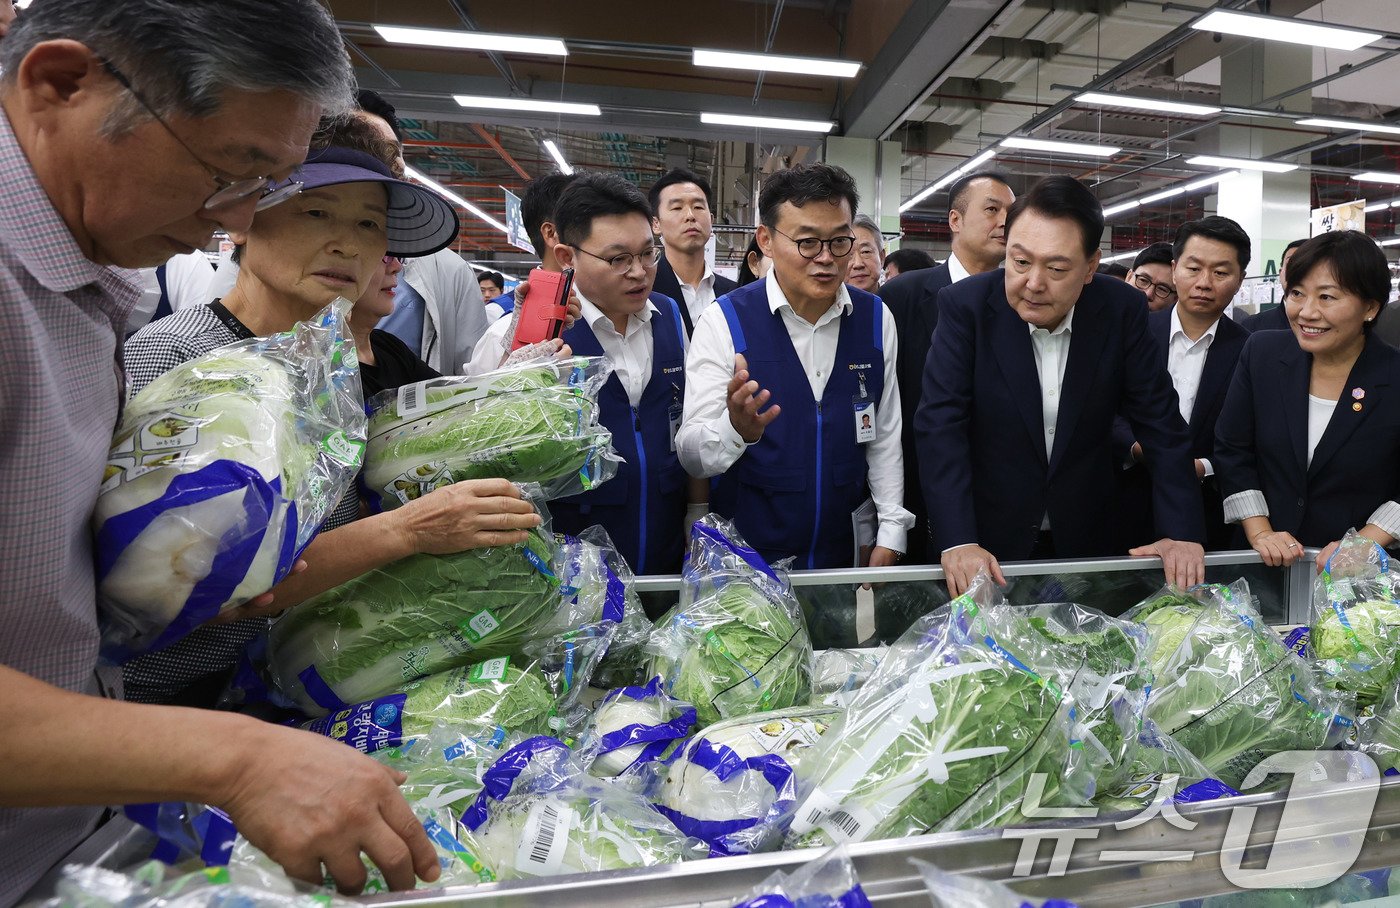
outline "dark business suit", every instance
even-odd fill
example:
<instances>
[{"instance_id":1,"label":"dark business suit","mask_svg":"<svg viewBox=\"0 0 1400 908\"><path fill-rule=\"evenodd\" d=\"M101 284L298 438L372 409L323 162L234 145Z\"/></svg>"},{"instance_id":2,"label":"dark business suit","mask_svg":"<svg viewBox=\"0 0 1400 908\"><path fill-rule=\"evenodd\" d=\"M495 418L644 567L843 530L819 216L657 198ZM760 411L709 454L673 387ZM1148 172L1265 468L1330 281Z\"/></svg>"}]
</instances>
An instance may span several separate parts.
<instances>
[{"instance_id":1,"label":"dark business suit","mask_svg":"<svg viewBox=\"0 0 1400 908\"><path fill-rule=\"evenodd\" d=\"M687 338L693 336L694 327L679 280L664 253L658 263L652 291L665 295L675 301L679 307ZM736 289L739 284L715 272L714 279L714 291L716 299Z\"/></svg>"},{"instance_id":2,"label":"dark business suit","mask_svg":"<svg viewBox=\"0 0 1400 908\"><path fill-rule=\"evenodd\" d=\"M1263 492L1273 530L1288 531L1304 545L1321 547L1342 537L1348 528L1362 528L1379 505L1400 498L1400 353L1374 336L1369 337L1344 386L1336 409L1308 464L1308 401L1312 357L1300 348L1292 332L1266 331L1253 334L1243 350L1217 427L1216 466L1225 498L1250 489Z\"/></svg>"},{"instance_id":3,"label":"dark business suit","mask_svg":"<svg viewBox=\"0 0 1400 908\"><path fill-rule=\"evenodd\" d=\"M906 560L910 563L925 563L929 561L927 541L928 529L927 513L921 492L918 448L915 442L914 417L922 395L923 373L937 319L937 297L940 291L952 284L949 266L945 263L932 269L923 269L898 276L880 287L879 294L891 313L899 338L896 373L901 395L903 452L905 477L905 507L915 515L916 523L909 533Z\"/></svg>"},{"instance_id":4,"label":"dark business suit","mask_svg":"<svg viewBox=\"0 0 1400 908\"><path fill-rule=\"evenodd\" d=\"M1216 426L1240 352L1249 336L1248 331L1228 318L1221 317L1206 357L1188 424L1192 459L1210 460L1214 468ZM1122 531L1131 546L1148 544L1159 538L1154 533L1151 509L1151 484L1147 469L1141 464L1136 464L1119 476L1119 503ZM1200 482L1205 515L1208 550L1222 550L1236 547L1236 531L1224 523L1217 476L1211 476ZM1156 362L1163 371L1168 370L1172 309L1149 313L1148 330L1158 348ZM1115 454L1121 463L1128 461L1135 437L1124 419L1115 422Z\"/></svg>"},{"instance_id":5,"label":"dark business suit","mask_svg":"<svg viewBox=\"0 0 1400 908\"><path fill-rule=\"evenodd\" d=\"M923 398L916 417L916 438L926 458L922 481L932 532L932 553L975 541L1001 560L1023 560L1035 550L1043 516L1050 516L1056 557L1095 557L1126 553L1126 547L1115 535L1112 521L1117 467L1112 448L1113 420L1121 411L1146 449L1153 482L1153 505L1160 537L1204 542L1201 499L1190 456L1189 440L1168 375L1157 365L1155 347L1147 331L1147 301L1139 290L1117 279L1097 274L1081 293L1075 309L1052 453L1046 458L1041 389L1029 329L1006 300L1003 271L970 277L939 294L939 323L926 365Z\"/></svg>"},{"instance_id":6,"label":"dark business suit","mask_svg":"<svg viewBox=\"0 0 1400 908\"><path fill-rule=\"evenodd\" d=\"M1281 304L1273 308L1244 318L1239 324L1252 334L1256 331L1290 329L1285 306Z\"/></svg>"}]
</instances>

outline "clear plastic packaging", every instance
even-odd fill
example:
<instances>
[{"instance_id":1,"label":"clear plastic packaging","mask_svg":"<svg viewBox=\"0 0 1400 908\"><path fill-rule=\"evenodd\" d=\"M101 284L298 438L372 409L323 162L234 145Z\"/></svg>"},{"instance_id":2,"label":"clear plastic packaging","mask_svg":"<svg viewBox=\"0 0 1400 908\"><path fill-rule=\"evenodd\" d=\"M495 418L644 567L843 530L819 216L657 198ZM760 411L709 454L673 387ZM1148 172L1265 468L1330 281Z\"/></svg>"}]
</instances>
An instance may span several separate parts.
<instances>
[{"instance_id":1,"label":"clear plastic packaging","mask_svg":"<svg viewBox=\"0 0 1400 908\"><path fill-rule=\"evenodd\" d=\"M563 602L547 630L561 633L583 624L613 623L617 626L607 652L598 670L595 683L610 689L644 683L644 648L653 628L634 589L634 575L624 559L616 550L610 537L602 527L593 525L576 536L556 534L558 575Z\"/></svg>"},{"instance_id":2,"label":"clear plastic packaging","mask_svg":"<svg viewBox=\"0 0 1400 908\"><path fill-rule=\"evenodd\" d=\"M610 372L602 356L536 360L474 377L444 377L381 392L370 401L369 439L364 481L383 509L392 509L444 485L466 479L505 478L515 482L541 484L547 499L588 491L616 474L617 456L611 445L611 433L598 423L597 395Z\"/></svg>"},{"instance_id":3,"label":"clear plastic packaging","mask_svg":"<svg viewBox=\"0 0 1400 908\"><path fill-rule=\"evenodd\" d=\"M810 703L813 651L801 608L786 581L743 541L730 522L710 513L693 524L680 604L661 618L646 648L651 657L649 673L661 677L667 691L677 698L695 705L701 726L725 719Z\"/></svg>"},{"instance_id":4,"label":"clear plastic packaging","mask_svg":"<svg viewBox=\"0 0 1400 908\"><path fill-rule=\"evenodd\" d=\"M1323 683L1354 694L1359 708L1375 703L1400 671L1400 573L1392 573L1388 555L1380 545L1350 530L1314 581L1307 654L1321 670Z\"/></svg>"},{"instance_id":5,"label":"clear plastic packaging","mask_svg":"<svg viewBox=\"0 0 1400 908\"><path fill-rule=\"evenodd\" d=\"M1021 896L1003 884L974 877L945 872L934 865L912 857L910 862L924 879L934 908L1076 908L1075 903L1059 899L1040 900Z\"/></svg>"},{"instance_id":6,"label":"clear plastic packaging","mask_svg":"<svg viewBox=\"0 0 1400 908\"><path fill-rule=\"evenodd\" d=\"M742 899L731 908L871 908L871 904L860 884L853 865L844 846L837 846L790 873L774 872Z\"/></svg>"},{"instance_id":7,"label":"clear plastic packaging","mask_svg":"<svg viewBox=\"0 0 1400 908\"><path fill-rule=\"evenodd\" d=\"M610 691L592 712L586 737L579 749L592 775L601 778L618 777L669 757L676 746L695 730L696 708L666 694L657 677L644 686L629 686Z\"/></svg>"},{"instance_id":8,"label":"clear plastic packaging","mask_svg":"<svg viewBox=\"0 0 1400 908\"><path fill-rule=\"evenodd\" d=\"M828 704L843 705L849 701L849 696L867 681L878 666L888 647L881 646L873 649L828 649L815 654L813 686L814 694L823 697Z\"/></svg>"},{"instance_id":9,"label":"clear plastic packaging","mask_svg":"<svg viewBox=\"0 0 1400 908\"><path fill-rule=\"evenodd\" d=\"M150 858L174 867L189 861L208 868L228 865L237 832L228 816L219 809L199 804L176 802L125 804L121 810L127 818L150 832L156 839Z\"/></svg>"},{"instance_id":10,"label":"clear plastic packaging","mask_svg":"<svg viewBox=\"0 0 1400 908\"><path fill-rule=\"evenodd\" d=\"M751 853L776 849L782 845L783 824L796 804L796 771L803 758L840 715L840 710L829 707L798 707L719 722L690 739L672 761L655 797L654 806L683 832L705 841L715 856Z\"/></svg>"},{"instance_id":11,"label":"clear plastic packaging","mask_svg":"<svg viewBox=\"0 0 1400 908\"><path fill-rule=\"evenodd\" d=\"M214 867L191 873L182 873L153 860L126 873L94 866L69 865L62 868L54 897L36 904L45 908L225 908L236 905L240 908L352 908L356 903L290 880L276 866L240 864L228 867Z\"/></svg>"},{"instance_id":12,"label":"clear plastic packaging","mask_svg":"<svg viewBox=\"0 0 1400 908\"><path fill-rule=\"evenodd\" d=\"M1370 755L1385 776L1400 775L1400 680L1392 683L1367 715L1358 721L1358 749Z\"/></svg>"},{"instance_id":13,"label":"clear plastic packaging","mask_svg":"<svg viewBox=\"0 0 1400 908\"><path fill-rule=\"evenodd\" d=\"M1181 591L1169 587L1130 610L1123 618L1140 622L1149 630L1154 683L1146 715L1201 761L1222 782L1237 789L1250 770L1264 757L1285 750L1325 750L1344 740L1353 724L1350 699L1324 690L1315 679L1312 667L1291 651L1257 613L1244 580L1226 586L1214 584Z\"/></svg>"},{"instance_id":14,"label":"clear plastic packaging","mask_svg":"<svg viewBox=\"0 0 1400 908\"><path fill-rule=\"evenodd\" d=\"M265 593L290 571L298 556L351 485L364 455L366 430L354 343L345 320L351 304L340 298L311 319L282 334L230 344L179 365L150 383L126 405L113 439L93 517L105 657L118 662L170 645L219 613Z\"/></svg>"},{"instance_id":15,"label":"clear plastic packaging","mask_svg":"<svg viewBox=\"0 0 1400 908\"><path fill-rule=\"evenodd\" d=\"M800 799L785 844L792 848L907 836L933 831L1001 825L1020 820L1019 809L1033 780L1042 785L1036 803L1049 806L1086 803L1094 791L1094 766L1083 747L1074 747L1075 702L1053 678L1021 663L992 645L960 643L948 609L917 621L892 647L870 680L856 694L850 706L804 758L798 770ZM953 606L993 607L1000 597L984 575Z\"/></svg>"},{"instance_id":16,"label":"clear plastic packaging","mask_svg":"<svg viewBox=\"0 0 1400 908\"><path fill-rule=\"evenodd\" d=\"M1197 758L1168 735L1161 732L1151 720L1146 720L1135 748L1130 751L1126 773L1118 778L1117 785L1101 787L1094 801L1095 806L1109 811L1139 811L1156 802L1169 800L1176 803L1195 803L1240 795L1237 791L1214 778L1213 773Z\"/></svg>"},{"instance_id":17,"label":"clear plastic packaging","mask_svg":"<svg viewBox=\"0 0 1400 908\"><path fill-rule=\"evenodd\" d=\"M670 864L706 856L708 850L697 840L686 837L636 793L589 776L563 743L550 738L532 738L510 749L484 774L484 789L462 820L482 849L484 860L504 880Z\"/></svg>"}]
</instances>

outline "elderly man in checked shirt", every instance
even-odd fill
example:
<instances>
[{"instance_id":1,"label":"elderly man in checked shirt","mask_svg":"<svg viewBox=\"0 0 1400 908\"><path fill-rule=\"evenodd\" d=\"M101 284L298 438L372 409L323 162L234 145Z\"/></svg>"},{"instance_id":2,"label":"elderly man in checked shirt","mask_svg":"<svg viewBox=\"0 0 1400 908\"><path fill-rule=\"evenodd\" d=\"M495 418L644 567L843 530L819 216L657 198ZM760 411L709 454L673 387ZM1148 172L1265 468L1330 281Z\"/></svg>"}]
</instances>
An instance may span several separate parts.
<instances>
[{"instance_id":1,"label":"elderly man in checked shirt","mask_svg":"<svg viewBox=\"0 0 1400 908\"><path fill-rule=\"evenodd\" d=\"M320 113L348 108L353 75L333 21L315 0L239 0L176 4L129 0L112 16L110 0L48 0L31 6L0 44L0 322L7 349L0 361L0 480L8 495L0 517L0 678L0 762L16 769L0 778L0 908L7 908L99 823L105 805L173 800L222 806L245 836L299 878L319 882L328 871L346 892L364 886L368 854L395 889L438 876L433 848L396 787L403 777L333 740L232 714L123 703L98 671L98 629L89 521L121 397L119 339L138 292L119 268L149 266L206 245L215 229L245 230L269 181L285 178L304 157ZM142 39L160 33L159 48Z\"/></svg>"}]
</instances>

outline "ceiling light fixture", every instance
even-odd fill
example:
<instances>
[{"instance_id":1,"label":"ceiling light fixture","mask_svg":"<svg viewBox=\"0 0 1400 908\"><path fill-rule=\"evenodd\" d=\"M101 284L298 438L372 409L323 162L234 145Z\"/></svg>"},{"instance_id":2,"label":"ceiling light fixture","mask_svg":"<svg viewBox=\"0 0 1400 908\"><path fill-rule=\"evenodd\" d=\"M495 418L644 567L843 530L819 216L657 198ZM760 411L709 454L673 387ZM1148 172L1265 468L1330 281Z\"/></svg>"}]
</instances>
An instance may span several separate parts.
<instances>
[{"instance_id":1,"label":"ceiling light fixture","mask_svg":"<svg viewBox=\"0 0 1400 908\"><path fill-rule=\"evenodd\" d=\"M1076 96L1076 102L1090 105L1202 116L1222 113L1221 107L1192 104L1115 94L1108 94L1096 92L1087 92Z\"/></svg>"},{"instance_id":2,"label":"ceiling light fixture","mask_svg":"<svg viewBox=\"0 0 1400 908\"><path fill-rule=\"evenodd\" d=\"M1121 151L1120 147L1081 143L1044 140L1018 137L1005 138L1001 143L1003 147L1059 153L1088 155L1102 157L1108 157Z\"/></svg>"},{"instance_id":3,"label":"ceiling light fixture","mask_svg":"<svg viewBox=\"0 0 1400 908\"><path fill-rule=\"evenodd\" d=\"M462 107L502 110L513 110L537 113L550 113L601 116L601 110L597 105L533 100L527 99L466 95L453 95L454 100Z\"/></svg>"},{"instance_id":4,"label":"ceiling light fixture","mask_svg":"<svg viewBox=\"0 0 1400 908\"><path fill-rule=\"evenodd\" d=\"M974 171L983 164L995 157L997 152L995 148L991 148L980 153L961 166L949 172L930 185L925 188L900 205L899 210L901 214L905 211L915 206L940 189L956 180L963 175Z\"/></svg>"},{"instance_id":5,"label":"ceiling light fixture","mask_svg":"<svg viewBox=\"0 0 1400 908\"><path fill-rule=\"evenodd\" d=\"M1309 118L1295 121L1296 125L1325 128L1400 135L1400 127L1353 121L1346 121L1321 118Z\"/></svg>"},{"instance_id":6,"label":"ceiling light fixture","mask_svg":"<svg viewBox=\"0 0 1400 908\"><path fill-rule=\"evenodd\" d=\"M1257 14L1215 10L1190 25L1193 29L1245 37L1345 50L1356 50L1381 39L1383 35L1379 33Z\"/></svg>"},{"instance_id":7,"label":"ceiling light fixture","mask_svg":"<svg viewBox=\"0 0 1400 908\"><path fill-rule=\"evenodd\" d=\"M1106 219L1137 208L1180 195L1196 192L1230 177L1237 176L1239 171L1228 171L1190 182L1184 185L1157 192L1140 198L1118 203L1104 209L1103 214Z\"/></svg>"},{"instance_id":8,"label":"ceiling light fixture","mask_svg":"<svg viewBox=\"0 0 1400 908\"><path fill-rule=\"evenodd\" d=\"M1138 200L1132 200L1127 202L1117 204L1103 210L1105 218L1111 217L1129 210L1138 208L1142 203Z\"/></svg>"},{"instance_id":9,"label":"ceiling light fixture","mask_svg":"<svg viewBox=\"0 0 1400 908\"><path fill-rule=\"evenodd\" d=\"M1110 262L1130 258L1134 258L1144 250L1135 250L1129 252L1121 253L1101 258L1100 262Z\"/></svg>"},{"instance_id":10,"label":"ceiling light fixture","mask_svg":"<svg viewBox=\"0 0 1400 908\"><path fill-rule=\"evenodd\" d=\"M509 231L506 225L492 217L459 195L444 187L411 166L405 166L405 175L411 179L421 183L427 188L448 200L461 207L501 232L509 235Z\"/></svg>"},{"instance_id":11,"label":"ceiling light fixture","mask_svg":"<svg viewBox=\"0 0 1400 908\"><path fill-rule=\"evenodd\" d=\"M1400 173L1371 172L1365 172L1353 175L1353 179L1358 181L1400 184Z\"/></svg>"},{"instance_id":12,"label":"ceiling light fixture","mask_svg":"<svg viewBox=\"0 0 1400 908\"><path fill-rule=\"evenodd\" d=\"M433 29L382 25L376 24L372 28L385 40L391 43L432 47L555 56L568 56L568 49L562 40L469 31Z\"/></svg>"},{"instance_id":13,"label":"ceiling light fixture","mask_svg":"<svg viewBox=\"0 0 1400 908\"><path fill-rule=\"evenodd\" d=\"M1139 200L1139 205L1147 205L1173 197L1184 194L1186 190L1184 186L1170 189L1147 196Z\"/></svg>"},{"instance_id":14,"label":"ceiling light fixture","mask_svg":"<svg viewBox=\"0 0 1400 908\"><path fill-rule=\"evenodd\" d=\"M701 113L701 123L713 125L725 125L789 131L829 133L836 124L831 121L822 121L709 113Z\"/></svg>"},{"instance_id":15,"label":"ceiling light fixture","mask_svg":"<svg viewBox=\"0 0 1400 908\"><path fill-rule=\"evenodd\" d=\"M557 145L553 140L546 139L543 142L544 147L553 158L557 164L561 173L565 175L574 175L574 169L568 162Z\"/></svg>"},{"instance_id":16,"label":"ceiling light fixture","mask_svg":"<svg viewBox=\"0 0 1400 908\"><path fill-rule=\"evenodd\" d=\"M700 66L817 76L851 78L857 75L861 68L861 63L834 59L803 57L698 49L692 49L692 65Z\"/></svg>"},{"instance_id":17,"label":"ceiling light fixture","mask_svg":"<svg viewBox=\"0 0 1400 908\"><path fill-rule=\"evenodd\" d=\"M1244 159L1216 156L1197 156L1189 159L1185 162L1192 165L1255 170L1273 173L1281 173L1290 172L1298 169L1299 165L1262 160Z\"/></svg>"},{"instance_id":18,"label":"ceiling light fixture","mask_svg":"<svg viewBox=\"0 0 1400 908\"><path fill-rule=\"evenodd\" d=\"M1398 237L1380 241L1377 245L1384 247L1400 245L1400 237Z\"/></svg>"},{"instance_id":19,"label":"ceiling light fixture","mask_svg":"<svg viewBox=\"0 0 1400 908\"><path fill-rule=\"evenodd\" d=\"M1373 213L1385 210L1391 207L1390 203L1377 203L1379 204L1368 205L1363 209L1364 213Z\"/></svg>"}]
</instances>

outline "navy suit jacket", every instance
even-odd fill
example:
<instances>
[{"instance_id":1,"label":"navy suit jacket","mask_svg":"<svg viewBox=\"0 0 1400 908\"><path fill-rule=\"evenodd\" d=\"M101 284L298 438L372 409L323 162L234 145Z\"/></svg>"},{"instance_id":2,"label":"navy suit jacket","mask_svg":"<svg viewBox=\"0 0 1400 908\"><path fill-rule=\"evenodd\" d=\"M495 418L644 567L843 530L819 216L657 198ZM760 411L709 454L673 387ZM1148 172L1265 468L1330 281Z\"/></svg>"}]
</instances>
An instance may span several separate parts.
<instances>
[{"instance_id":1,"label":"navy suit jacket","mask_svg":"<svg viewBox=\"0 0 1400 908\"><path fill-rule=\"evenodd\" d=\"M1215 466L1216 427L1239 355L1250 334L1246 329L1227 317L1221 317L1206 358L1188 426L1191 458L1209 460ZM1120 506L1124 511L1122 526L1134 545L1155 541L1151 516L1150 479L1145 468L1139 464L1124 472L1120 482ZM1224 549L1234 546L1234 533L1224 524L1217 477L1209 477L1201 483L1205 510L1208 549ZM1150 313L1148 317L1149 332L1157 347L1156 363L1165 372L1168 367L1172 308ZM1135 438L1125 419L1115 421L1115 455L1121 463L1128 461Z\"/></svg>"},{"instance_id":2,"label":"navy suit jacket","mask_svg":"<svg viewBox=\"0 0 1400 908\"><path fill-rule=\"evenodd\" d=\"M1250 333L1263 330L1277 330L1290 328L1285 307L1281 304L1273 308L1247 317L1241 321L1241 325Z\"/></svg>"},{"instance_id":3,"label":"navy suit jacket","mask_svg":"<svg viewBox=\"0 0 1400 908\"><path fill-rule=\"evenodd\" d=\"M679 280L664 253L658 262L656 275L653 284L653 290L674 300L679 307L687 338L693 336L694 327ZM736 289L739 284L715 272L714 279L714 291L716 299Z\"/></svg>"},{"instance_id":4,"label":"navy suit jacket","mask_svg":"<svg viewBox=\"0 0 1400 908\"><path fill-rule=\"evenodd\" d=\"M931 525L933 553L974 541L1004 560L1025 560L1034 548L1044 515L1049 515L1059 557L1097 557L1126 553L1112 526L1117 469L1112 446L1113 418L1122 412L1145 447L1152 478L1154 511L1161 536L1204 543L1202 508L1186 430L1169 377L1157 364L1154 345L1148 333L1146 297L1121 280L1097 274L1082 291L1076 306L1052 453L1046 458L1040 386L1029 329L1006 300L1003 271L970 277L944 290L939 296L939 322L926 365L923 398L916 417L916 437L925 457L922 482Z\"/></svg>"},{"instance_id":5,"label":"navy suit jacket","mask_svg":"<svg viewBox=\"0 0 1400 908\"><path fill-rule=\"evenodd\" d=\"M929 562L927 540L927 513L920 490L918 447L915 441L914 419L922 394L924 369L937 321L937 299L939 292L953 283L947 263L931 269L922 269L898 276L880 287L879 295L889 309L897 331L899 342L896 365L896 374L901 396L902 421L902 440L905 476L905 507L915 515L916 522L909 534L906 560L910 563Z\"/></svg>"},{"instance_id":6,"label":"navy suit jacket","mask_svg":"<svg viewBox=\"0 0 1400 908\"><path fill-rule=\"evenodd\" d=\"M1400 352L1371 335L1347 379L1337 408L1308 464L1308 399L1312 359L1298 345L1291 331L1265 331L1254 334L1243 349L1218 425L1216 466L1225 498L1249 489L1263 492L1273 529L1291 532L1303 545L1320 547L1340 538L1348 528L1361 528L1380 504L1400 497Z\"/></svg>"}]
</instances>

